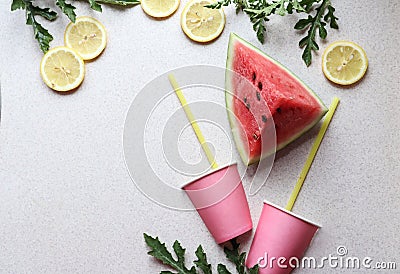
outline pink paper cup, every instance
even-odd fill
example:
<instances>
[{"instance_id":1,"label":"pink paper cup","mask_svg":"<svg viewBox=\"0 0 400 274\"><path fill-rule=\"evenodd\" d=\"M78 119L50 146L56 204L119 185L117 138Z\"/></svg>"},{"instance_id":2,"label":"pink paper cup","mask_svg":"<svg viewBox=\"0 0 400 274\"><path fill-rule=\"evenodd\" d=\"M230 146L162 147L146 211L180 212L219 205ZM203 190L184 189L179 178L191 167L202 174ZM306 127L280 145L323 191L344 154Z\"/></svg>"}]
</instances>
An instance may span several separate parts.
<instances>
[{"instance_id":1,"label":"pink paper cup","mask_svg":"<svg viewBox=\"0 0 400 274\"><path fill-rule=\"evenodd\" d=\"M259 221L247 259L246 264L249 268L259 263L259 273L264 274L279 274L290 273L296 266L301 265L301 260L312 240L314 235L320 227L320 226L305 219L287 210L265 201Z\"/></svg>"},{"instance_id":2,"label":"pink paper cup","mask_svg":"<svg viewBox=\"0 0 400 274\"><path fill-rule=\"evenodd\" d=\"M211 172L182 187L189 197L206 226L218 244L228 241L252 229L252 221L246 196L237 167L237 163L222 167Z\"/></svg>"}]
</instances>

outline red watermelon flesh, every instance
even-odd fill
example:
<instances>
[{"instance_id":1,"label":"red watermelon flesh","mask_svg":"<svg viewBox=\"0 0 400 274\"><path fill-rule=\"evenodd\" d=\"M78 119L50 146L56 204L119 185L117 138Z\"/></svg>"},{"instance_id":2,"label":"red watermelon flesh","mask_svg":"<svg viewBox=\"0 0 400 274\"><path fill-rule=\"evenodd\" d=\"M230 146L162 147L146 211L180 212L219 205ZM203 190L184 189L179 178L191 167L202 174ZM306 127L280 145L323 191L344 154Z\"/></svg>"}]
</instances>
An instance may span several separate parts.
<instances>
[{"instance_id":1,"label":"red watermelon flesh","mask_svg":"<svg viewBox=\"0 0 400 274\"><path fill-rule=\"evenodd\" d=\"M234 114L236 118L230 117L231 125L235 141L243 161L247 164L253 163L270 154L270 150L262 151L262 136L268 128L268 122L272 117L275 125L276 139L276 150L283 148L317 123L327 111L326 107L314 92L297 77L286 68L270 57L236 35L231 34L228 52L227 68L241 75L253 84L254 88L246 88L239 77L234 77L232 73L227 73L226 89L234 94L226 93L226 100L229 116Z\"/></svg>"}]
</instances>

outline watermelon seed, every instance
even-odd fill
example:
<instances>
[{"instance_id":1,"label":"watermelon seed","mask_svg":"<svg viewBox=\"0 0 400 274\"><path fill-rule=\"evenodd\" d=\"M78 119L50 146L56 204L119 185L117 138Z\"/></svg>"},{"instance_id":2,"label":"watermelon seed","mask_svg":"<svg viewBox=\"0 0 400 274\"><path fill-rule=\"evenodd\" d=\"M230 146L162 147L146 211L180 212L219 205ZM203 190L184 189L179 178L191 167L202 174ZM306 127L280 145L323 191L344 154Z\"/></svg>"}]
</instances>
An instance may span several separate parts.
<instances>
[{"instance_id":1,"label":"watermelon seed","mask_svg":"<svg viewBox=\"0 0 400 274\"><path fill-rule=\"evenodd\" d=\"M253 133L253 138L256 140L260 139L259 138L259 136L255 133Z\"/></svg>"},{"instance_id":2,"label":"watermelon seed","mask_svg":"<svg viewBox=\"0 0 400 274\"><path fill-rule=\"evenodd\" d=\"M250 108L250 105L251 104L247 103L246 106L246 107L249 111Z\"/></svg>"},{"instance_id":3,"label":"watermelon seed","mask_svg":"<svg viewBox=\"0 0 400 274\"><path fill-rule=\"evenodd\" d=\"M261 97L260 99L260 94L257 90L256 92L257 100L260 101Z\"/></svg>"},{"instance_id":4,"label":"watermelon seed","mask_svg":"<svg viewBox=\"0 0 400 274\"><path fill-rule=\"evenodd\" d=\"M267 121L267 117L264 115L262 115L262 120L265 124Z\"/></svg>"},{"instance_id":5,"label":"watermelon seed","mask_svg":"<svg viewBox=\"0 0 400 274\"><path fill-rule=\"evenodd\" d=\"M255 72L253 72L252 77L253 83L256 79L256 75Z\"/></svg>"},{"instance_id":6,"label":"watermelon seed","mask_svg":"<svg viewBox=\"0 0 400 274\"><path fill-rule=\"evenodd\" d=\"M280 107L278 107L277 110L278 113L281 113L282 112Z\"/></svg>"},{"instance_id":7,"label":"watermelon seed","mask_svg":"<svg viewBox=\"0 0 400 274\"><path fill-rule=\"evenodd\" d=\"M247 97L244 97L244 103L247 103Z\"/></svg>"},{"instance_id":8,"label":"watermelon seed","mask_svg":"<svg viewBox=\"0 0 400 274\"><path fill-rule=\"evenodd\" d=\"M262 90L262 86L263 87L261 82L258 82L258 87L261 91Z\"/></svg>"}]
</instances>

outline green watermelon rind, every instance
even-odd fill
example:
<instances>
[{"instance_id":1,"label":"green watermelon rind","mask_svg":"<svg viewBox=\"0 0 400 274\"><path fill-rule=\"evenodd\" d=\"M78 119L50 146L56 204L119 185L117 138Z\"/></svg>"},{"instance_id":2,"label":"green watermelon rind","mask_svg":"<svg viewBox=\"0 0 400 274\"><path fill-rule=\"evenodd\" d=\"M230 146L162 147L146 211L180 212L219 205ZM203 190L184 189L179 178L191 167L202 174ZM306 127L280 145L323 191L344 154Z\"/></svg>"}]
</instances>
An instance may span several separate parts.
<instances>
[{"instance_id":1,"label":"green watermelon rind","mask_svg":"<svg viewBox=\"0 0 400 274\"><path fill-rule=\"evenodd\" d=\"M276 151L267 151L259 157L250 160L246 152L238 130L234 117L231 117L231 111L233 114L233 97L230 92L233 90L229 79L229 73L235 73L232 68L233 58L233 50L235 42L241 42L251 49L263 56L284 70L295 79L299 81L309 92L316 100L320 105L322 110L319 116L311 123L301 131L294 135L285 142L277 145L276 150L277 152L298 138L317 124L328 111L328 109L317 94L295 74L282 64L267 54L243 39L234 33L231 33L230 36L227 54L226 66L225 89L225 98L229 121L233 137L240 156L245 164L249 165L253 164L274 153Z\"/></svg>"}]
</instances>

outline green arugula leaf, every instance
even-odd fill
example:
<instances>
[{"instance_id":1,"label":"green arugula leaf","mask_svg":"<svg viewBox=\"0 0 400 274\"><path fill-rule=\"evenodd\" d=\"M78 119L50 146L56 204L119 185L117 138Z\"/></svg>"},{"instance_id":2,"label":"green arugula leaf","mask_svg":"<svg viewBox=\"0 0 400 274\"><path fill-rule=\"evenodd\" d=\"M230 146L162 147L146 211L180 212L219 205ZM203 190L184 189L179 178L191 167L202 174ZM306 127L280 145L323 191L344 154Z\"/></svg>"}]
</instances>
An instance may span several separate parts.
<instances>
[{"instance_id":1,"label":"green arugula leaf","mask_svg":"<svg viewBox=\"0 0 400 274\"><path fill-rule=\"evenodd\" d=\"M64 0L56 0L56 4L62 11L71 21L75 23L76 15L75 11L73 10L77 9L72 5L68 3Z\"/></svg>"},{"instance_id":2,"label":"green arugula leaf","mask_svg":"<svg viewBox=\"0 0 400 274\"><path fill-rule=\"evenodd\" d=\"M249 269L248 273L251 274L258 274L259 272L259 266L258 264Z\"/></svg>"},{"instance_id":3,"label":"green arugula leaf","mask_svg":"<svg viewBox=\"0 0 400 274\"><path fill-rule=\"evenodd\" d=\"M140 0L88 0L89 3L91 8L96 11L101 12L102 12L102 8L100 4L100 3L105 4L113 5L126 6L132 6L140 4Z\"/></svg>"},{"instance_id":4,"label":"green arugula leaf","mask_svg":"<svg viewBox=\"0 0 400 274\"><path fill-rule=\"evenodd\" d=\"M256 33L256 35L259 41L261 41L263 43L265 39L264 36L264 32L265 34L266 29L264 21L266 21L263 19L258 19L254 22L254 26L253 27Z\"/></svg>"},{"instance_id":5,"label":"green arugula leaf","mask_svg":"<svg viewBox=\"0 0 400 274\"><path fill-rule=\"evenodd\" d=\"M37 6L33 5L32 0L13 0L11 7L12 11L19 9L24 9L26 16L26 24L32 26L34 32L34 36L38 43L41 50L45 53L49 50L50 43L53 39L53 37L41 24L36 21L36 16L40 16L50 21L54 21L57 17L57 13L53 11L48 8L41 8Z\"/></svg>"},{"instance_id":6,"label":"green arugula leaf","mask_svg":"<svg viewBox=\"0 0 400 274\"><path fill-rule=\"evenodd\" d=\"M13 1L11 5L11 11L14 11L18 9L25 9L26 6L24 0L13 0Z\"/></svg>"},{"instance_id":7,"label":"green arugula leaf","mask_svg":"<svg viewBox=\"0 0 400 274\"><path fill-rule=\"evenodd\" d=\"M233 3L235 5L236 13L237 14L241 11L245 9L247 6L246 0L221 0L216 2L205 6L205 7L213 9L219 9L223 7L223 6L227 6Z\"/></svg>"},{"instance_id":8,"label":"green arugula leaf","mask_svg":"<svg viewBox=\"0 0 400 274\"><path fill-rule=\"evenodd\" d=\"M250 274L258 274L259 265L256 265L249 269L246 268L245 263L246 256L246 252L239 253L239 249L240 245L239 242L238 244L236 238L230 241L232 248L233 249L229 249L229 248L225 246L224 249L227 259L234 263L236 267L238 274L247 274L246 270Z\"/></svg>"},{"instance_id":9,"label":"green arugula leaf","mask_svg":"<svg viewBox=\"0 0 400 274\"><path fill-rule=\"evenodd\" d=\"M165 243L161 243L158 237L154 238L144 233L144 238L146 243L151 249L148 254L159 260L164 264L179 272L175 273L168 270L164 271L161 271L161 274L195 274L199 273L193 265L189 270L185 264L185 250L178 241L174 241L173 248L176 256L176 260L168 250ZM249 269L246 268L245 264L246 252L239 253L239 245L235 239L231 240L232 250L225 246L224 251L227 259L234 263L238 274L258 274L258 264ZM193 262L200 271L204 274L212 274L212 266L208 262L207 257L201 245L200 244L195 252L197 259ZM217 265L217 270L218 274L232 274L227 268L226 266L221 263Z\"/></svg>"},{"instance_id":10,"label":"green arugula leaf","mask_svg":"<svg viewBox=\"0 0 400 274\"><path fill-rule=\"evenodd\" d=\"M41 24L37 22L35 16L40 16L50 21L56 20L57 13L53 11L48 8L41 8L37 6L33 5L31 1L25 0L23 4L21 4L21 1L13 1L11 9L20 8L25 9L26 17L26 24L32 26L34 31L34 38L38 41L40 49L45 53L49 50L50 43L53 39L53 37Z\"/></svg>"},{"instance_id":11,"label":"green arugula leaf","mask_svg":"<svg viewBox=\"0 0 400 274\"><path fill-rule=\"evenodd\" d=\"M50 42L53 40L53 36L49 33L47 29L43 28L43 26L35 21L32 21L32 25L34 29L34 36L35 38L38 42L41 50L45 53L49 50L50 46ZM28 15L28 18L30 18L30 15Z\"/></svg>"},{"instance_id":12,"label":"green arugula leaf","mask_svg":"<svg viewBox=\"0 0 400 274\"><path fill-rule=\"evenodd\" d=\"M223 0L221 1L215 2L211 4L207 5L205 5L205 7L213 9L219 9L223 7L223 6L227 6L231 4L232 2L232 0Z\"/></svg>"},{"instance_id":13,"label":"green arugula leaf","mask_svg":"<svg viewBox=\"0 0 400 274\"><path fill-rule=\"evenodd\" d=\"M29 6L29 4L25 7L30 10L31 13L35 16L40 16L50 21L54 21L57 17L57 13L53 11L48 8L42 8L35 6L31 4Z\"/></svg>"},{"instance_id":14,"label":"green arugula leaf","mask_svg":"<svg viewBox=\"0 0 400 274\"><path fill-rule=\"evenodd\" d=\"M88 0L89 4L90 4L90 8L96 11L101 12L102 12L102 8L100 4L95 0Z\"/></svg>"},{"instance_id":15,"label":"green arugula leaf","mask_svg":"<svg viewBox=\"0 0 400 274\"><path fill-rule=\"evenodd\" d=\"M236 239L234 239L230 241L232 246L232 249L227 248L229 247L224 247L224 251L228 260L229 260L235 264L237 272L240 274L246 274L245 269L245 260L246 254L245 252L241 253L239 253L239 248L240 244L237 243Z\"/></svg>"},{"instance_id":16,"label":"green arugula leaf","mask_svg":"<svg viewBox=\"0 0 400 274\"><path fill-rule=\"evenodd\" d=\"M307 19L301 19L295 24L294 28L298 30L301 30L305 28L311 23L312 23L313 19L313 18L310 14Z\"/></svg>"},{"instance_id":17,"label":"green arugula leaf","mask_svg":"<svg viewBox=\"0 0 400 274\"><path fill-rule=\"evenodd\" d=\"M295 29L304 29L309 28L307 35L299 42L299 46L304 49L302 56L302 58L306 65L309 66L312 60L312 51L316 51L320 49L316 41L317 29L319 35L321 39L326 39L327 35L326 24L329 20L334 29L339 27L336 22L337 18L333 15L335 10L331 5L330 0L323 0L321 4L316 8L316 12L315 16L309 15L307 19L300 19L296 25L295 24ZM324 17L326 9L328 11ZM321 21L325 19L325 22Z\"/></svg>"},{"instance_id":18,"label":"green arugula leaf","mask_svg":"<svg viewBox=\"0 0 400 274\"><path fill-rule=\"evenodd\" d=\"M218 274L231 274L230 270L229 272L225 265L221 264L218 264L217 268Z\"/></svg>"},{"instance_id":19,"label":"green arugula leaf","mask_svg":"<svg viewBox=\"0 0 400 274\"><path fill-rule=\"evenodd\" d=\"M190 270L186 268L185 263L185 257L184 259L185 251L186 251L181 245L178 241L175 241L173 245L173 247L174 251L177 256L178 260L176 261L178 268L177 270L184 271L186 271L183 273L196 273L196 272L193 266Z\"/></svg>"},{"instance_id":20,"label":"green arugula leaf","mask_svg":"<svg viewBox=\"0 0 400 274\"><path fill-rule=\"evenodd\" d=\"M225 246L224 249L225 254L227 259L233 263L234 263L236 267L236 271L240 274L247 274L247 270L249 274L258 274L258 268L259 268L258 264L249 269L248 270L245 263L246 257L246 252L239 253L239 249L240 245L236 240L236 238L230 241L230 242L232 246L232 249L229 248Z\"/></svg>"},{"instance_id":21,"label":"green arugula leaf","mask_svg":"<svg viewBox=\"0 0 400 274\"><path fill-rule=\"evenodd\" d=\"M294 0L290 2L289 2L287 6L288 13L291 14L292 14L293 10L294 10L298 13L302 12L306 12L306 11L298 1L299 0Z\"/></svg>"},{"instance_id":22,"label":"green arugula leaf","mask_svg":"<svg viewBox=\"0 0 400 274\"><path fill-rule=\"evenodd\" d=\"M287 14L287 10L285 6L285 3L289 0L280 0L278 3L277 7L276 5L276 14L281 15L279 16L283 16Z\"/></svg>"},{"instance_id":23,"label":"green arugula leaf","mask_svg":"<svg viewBox=\"0 0 400 274\"><path fill-rule=\"evenodd\" d=\"M140 1L138 0L97 0L98 3L110 4L113 5L128 6L132 6L140 4Z\"/></svg>"},{"instance_id":24,"label":"green arugula leaf","mask_svg":"<svg viewBox=\"0 0 400 274\"><path fill-rule=\"evenodd\" d=\"M333 6L329 5L328 8L328 10L325 16L324 15L324 20L326 23L330 23L330 27L334 29L339 29L339 27L337 23L338 18L334 16L335 8Z\"/></svg>"},{"instance_id":25,"label":"green arugula leaf","mask_svg":"<svg viewBox=\"0 0 400 274\"><path fill-rule=\"evenodd\" d=\"M330 28L338 29L337 18L334 14L335 9L331 4L331 0L221 0L205 7L216 9L233 4L236 6L237 12L243 10L249 17L257 37L260 42L264 44L266 28L265 24L273 14L283 16L287 14L291 14L295 11L298 13L305 13L309 16L305 19L301 19L295 24L294 28L298 30L309 29L306 38L301 39L299 45L304 49L302 57L307 66L311 65L312 55L312 51L318 50L319 48L315 38L317 31L321 39L326 39L328 33L326 27L329 22ZM314 11L314 4L318 3L320 4ZM312 16L315 10L316 14Z\"/></svg>"},{"instance_id":26,"label":"green arugula leaf","mask_svg":"<svg viewBox=\"0 0 400 274\"><path fill-rule=\"evenodd\" d=\"M326 23L325 22L321 22L319 25L318 31L319 29L319 35L322 39L326 39L327 35L327 31L325 27L326 25Z\"/></svg>"},{"instance_id":27,"label":"green arugula leaf","mask_svg":"<svg viewBox=\"0 0 400 274\"><path fill-rule=\"evenodd\" d=\"M199 245L195 253L197 260L195 261L194 262L197 267L202 270L204 274L212 274L212 269L211 264L208 263L206 254L205 253L201 245Z\"/></svg>"},{"instance_id":28,"label":"green arugula leaf","mask_svg":"<svg viewBox=\"0 0 400 274\"><path fill-rule=\"evenodd\" d=\"M184 257L185 253L185 249L182 247L178 241L174 241L173 248L175 253L177 257L177 260L174 259L172 255L168 250L165 243L161 243L157 236L155 239L145 233L144 234L144 238L146 243L151 249L148 254L156 258L165 264L171 267L175 270L177 270L179 274L196 274L196 271L194 267L191 267L189 270L185 265L185 261ZM164 273L170 273L168 270L168 272L164 271Z\"/></svg>"},{"instance_id":29,"label":"green arugula leaf","mask_svg":"<svg viewBox=\"0 0 400 274\"><path fill-rule=\"evenodd\" d=\"M50 42L53 40L53 36L49 33L47 29L43 28L43 26L36 21L33 14L32 13L28 11L27 14L27 24L32 26L34 30L34 36L37 41L38 41L40 48L41 49L43 53L45 53L49 50L50 46Z\"/></svg>"},{"instance_id":30,"label":"green arugula leaf","mask_svg":"<svg viewBox=\"0 0 400 274\"><path fill-rule=\"evenodd\" d=\"M301 2L299 3L308 14L311 10L314 4L319 2L322 0L301 0Z\"/></svg>"},{"instance_id":31,"label":"green arugula leaf","mask_svg":"<svg viewBox=\"0 0 400 274\"><path fill-rule=\"evenodd\" d=\"M45 53L50 49L50 43L53 39L53 37L46 28L45 28L36 20L36 16L40 16L50 21L54 21L57 17L57 13L49 8L41 8L33 4L34 0L12 0L11 7L11 12L20 9L25 10L26 16L26 24L32 26L34 31L34 38L38 41L40 49ZM87 0L87 1L92 9L101 12L102 10L100 3L123 6L131 6L139 4L141 0ZM71 3L67 3L66 0L55 0L55 3L68 18L74 23L76 19L75 7Z\"/></svg>"}]
</instances>

